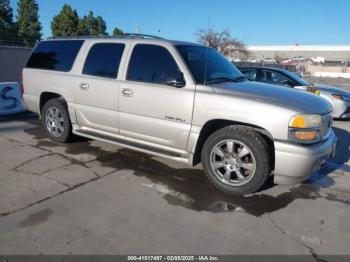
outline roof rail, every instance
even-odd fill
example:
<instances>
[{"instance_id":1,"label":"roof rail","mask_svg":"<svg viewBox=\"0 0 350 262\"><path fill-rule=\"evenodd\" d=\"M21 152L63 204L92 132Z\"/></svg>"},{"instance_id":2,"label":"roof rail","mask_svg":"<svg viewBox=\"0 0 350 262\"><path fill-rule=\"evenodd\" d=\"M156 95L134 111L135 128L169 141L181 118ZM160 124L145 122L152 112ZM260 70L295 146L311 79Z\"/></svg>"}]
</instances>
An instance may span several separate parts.
<instances>
[{"instance_id":1,"label":"roof rail","mask_svg":"<svg viewBox=\"0 0 350 262\"><path fill-rule=\"evenodd\" d=\"M146 34L130 33L125 33L121 36L125 35L125 36L133 38L133 37L138 38L138 37L141 38L151 38L160 39L164 39L164 38L157 36Z\"/></svg>"},{"instance_id":2,"label":"roof rail","mask_svg":"<svg viewBox=\"0 0 350 262\"><path fill-rule=\"evenodd\" d=\"M77 36L64 36L54 37L50 37L46 38L49 40L58 39L85 39L89 38L89 39L93 38L97 38L116 39L135 38L144 38L163 39L165 39L157 36L145 34L131 33L125 33L123 34L118 36L102 35L95 35Z\"/></svg>"}]
</instances>

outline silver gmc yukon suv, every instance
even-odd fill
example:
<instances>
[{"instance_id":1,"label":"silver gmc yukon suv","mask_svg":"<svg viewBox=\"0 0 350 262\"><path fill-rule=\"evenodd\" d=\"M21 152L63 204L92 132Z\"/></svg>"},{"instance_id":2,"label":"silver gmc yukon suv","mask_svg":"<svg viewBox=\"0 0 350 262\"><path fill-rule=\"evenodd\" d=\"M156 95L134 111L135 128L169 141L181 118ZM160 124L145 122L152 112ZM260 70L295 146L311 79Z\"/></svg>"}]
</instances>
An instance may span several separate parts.
<instances>
[{"instance_id":1,"label":"silver gmc yukon suv","mask_svg":"<svg viewBox=\"0 0 350 262\"><path fill-rule=\"evenodd\" d=\"M332 107L328 102L312 94L291 89L247 81L240 71L216 50L198 44L160 39L156 37L129 34L119 38L72 38L50 39L40 42L33 51L23 73L24 100L28 109L39 114L48 137L57 142L68 142L73 134L120 145L143 152L176 160L193 166L201 162L206 175L217 188L227 193L239 195L251 193L258 190L271 174L276 184L293 184L303 182L326 161L335 150L336 138L332 128Z\"/></svg>"}]
</instances>

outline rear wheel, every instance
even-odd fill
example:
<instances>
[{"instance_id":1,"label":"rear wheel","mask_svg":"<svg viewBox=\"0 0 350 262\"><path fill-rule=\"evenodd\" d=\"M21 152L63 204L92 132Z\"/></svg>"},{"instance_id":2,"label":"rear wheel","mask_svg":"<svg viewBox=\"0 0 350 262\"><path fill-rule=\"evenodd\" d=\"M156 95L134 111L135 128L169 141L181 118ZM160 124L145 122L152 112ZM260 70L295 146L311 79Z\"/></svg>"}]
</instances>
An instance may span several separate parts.
<instances>
[{"instance_id":1,"label":"rear wheel","mask_svg":"<svg viewBox=\"0 0 350 262\"><path fill-rule=\"evenodd\" d=\"M57 98L59 99L53 99L46 102L43 107L42 114L42 121L45 131L49 138L56 142L64 143L69 141L72 137L72 131L71 123L68 112L66 103L63 99Z\"/></svg>"},{"instance_id":2,"label":"rear wheel","mask_svg":"<svg viewBox=\"0 0 350 262\"><path fill-rule=\"evenodd\" d=\"M242 126L230 126L219 130L212 134L206 141L203 147L202 154L202 163L206 174L210 181L220 190L233 195L242 195L252 193L259 189L266 181L271 172L271 151L266 141L261 135L250 128Z\"/></svg>"}]
</instances>

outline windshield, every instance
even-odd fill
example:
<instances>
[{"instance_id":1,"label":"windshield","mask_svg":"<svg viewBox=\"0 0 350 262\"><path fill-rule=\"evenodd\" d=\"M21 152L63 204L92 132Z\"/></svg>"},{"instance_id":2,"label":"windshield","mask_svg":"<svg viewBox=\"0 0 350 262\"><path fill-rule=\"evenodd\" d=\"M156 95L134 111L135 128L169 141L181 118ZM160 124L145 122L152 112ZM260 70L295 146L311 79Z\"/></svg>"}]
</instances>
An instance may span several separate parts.
<instances>
[{"instance_id":1,"label":"windshield","mask_svg":"<svg viewBox=\"0 0 350 262\"><path fill-rule=\"evenodd\" d=\"M176 47L179 52L185 61L188 67L196 81L200 84L210 84L222 82L228 82L232 81L236 82L245 80L245 78L239 70L222 55L215 49L199 46L178 45Z\"/></svg>"}]
</instances>

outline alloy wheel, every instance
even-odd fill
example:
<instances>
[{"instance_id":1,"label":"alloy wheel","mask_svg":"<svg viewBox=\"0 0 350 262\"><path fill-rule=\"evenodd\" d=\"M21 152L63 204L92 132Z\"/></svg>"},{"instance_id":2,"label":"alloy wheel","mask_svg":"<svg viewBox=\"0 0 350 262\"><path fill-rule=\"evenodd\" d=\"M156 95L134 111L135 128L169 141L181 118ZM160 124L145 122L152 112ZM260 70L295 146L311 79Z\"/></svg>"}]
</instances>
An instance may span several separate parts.
<instances>
[{"instance_id":1,"label":"alloy wheel","mask_svg":"<svg viewBox=\"0 0 350 262\"><path fill-rule=\"evenodd\" d=\"M212 170L218 179L222 182L228 185L233 186L240 186L245 184L249 182L253 177L255 173L256 169L256 163L255 158L250 148L246 145L239 141L235 140L225 140L216 144L211 151L210 156L210 166Z\"/></svg>"}]
</instances>

